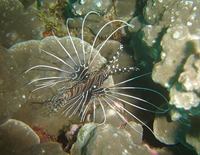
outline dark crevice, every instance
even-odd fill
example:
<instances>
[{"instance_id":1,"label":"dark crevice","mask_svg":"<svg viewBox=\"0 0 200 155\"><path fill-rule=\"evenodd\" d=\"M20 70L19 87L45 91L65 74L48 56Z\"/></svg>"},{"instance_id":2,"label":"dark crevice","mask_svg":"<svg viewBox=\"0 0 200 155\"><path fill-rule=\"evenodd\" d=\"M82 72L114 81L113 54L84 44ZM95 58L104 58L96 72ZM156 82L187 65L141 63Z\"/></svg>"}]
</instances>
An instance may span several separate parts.
<instances>
[{"instance_id":1,"label":"dark crevice","mask_svg":"<svg viewBox=\"0 0 200 155\"><path fill-rule=\"evenodd\" d=\"M175 71L176 73L176 75L174 77L170 78L169 83L169 84L171 87L176 84L176 86L178 89L181 88L181 84L180 86L178 82L177 84L178 79L180 75L183 71L184 70L183 68L189 56L193 53L195 53L196 50L193 42L189 41L188 41L185 46L184 53L183 53L185 57L183 59L178 66Z\"/></svg>"}]
</instances>

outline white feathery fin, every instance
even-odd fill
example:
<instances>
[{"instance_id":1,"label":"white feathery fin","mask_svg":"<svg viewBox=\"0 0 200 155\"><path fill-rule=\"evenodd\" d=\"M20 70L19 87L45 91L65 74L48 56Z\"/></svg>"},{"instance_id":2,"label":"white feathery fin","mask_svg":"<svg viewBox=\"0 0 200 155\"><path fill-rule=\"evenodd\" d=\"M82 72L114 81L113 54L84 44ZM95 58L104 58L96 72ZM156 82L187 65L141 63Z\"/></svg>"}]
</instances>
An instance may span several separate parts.
<instances>
[{"instance_id":1,"label":"white feathery fin","mask_svg":"<svg viewBox=\"0 0 200 155\"><path fill-rule=\"evenodd\" d=\"M75 97L68 101L68 103L64 103L66 104L62 105L62 108L60 112L61 114L62 115L66 114L67 110L69 110L69 107L70 109L72 105L76 104L81 97L81 95L79 95ZM52 98L52 102L53 100L54 102L58 100L57 98L53 99L55 98Z\"/></svg>"},{"instance_id":2,"label":"white feathery fin","mask_svg":"<svg viewBox=\"0 0 200 155\"><path fill-rule=\"evenodd\" d=\"M103 98L102 98L110 108L114 110L123 121L127 123L130 127L138 133L142 135L143 134L139 131L137 130L139 129L134 128L125 118L118 110L114 105L108 102L111 101L113 103L115 102L106 96Z\"/></svg>"},{"instance_id":3,"label":"white feathery fin","mask_svg":"<svg viewBox=\"0 0 200 155\"><path fill-rule=\"evenodd\" d=\"M71 55L63 45L55 35L56 34L52 31L53 36L54 38L63 50L71 60L76 66L77 64L74 59L73 59Z\"/></svg>"},{"instance_id":4,"label":"white feathery fin","mask_svg":"<svg viewBox=\"0 0 200 155\"><path fill-rule=\"evenodd\" d=\"M69 67L74 70L74 68L69 64L62 59L55 55L43 49L39 49L46 54L52 56L50 57L54 57L56 59Z\"/></svg>"},{"instance_id":5,"label":"white feathery fin","mask_svg":"<svg viewBox=\"0 0 200 155\"><path fill-rule=\"evenodd\" d=\"M79 63L80 66L81 64L81 62L80 57L74 43L72 39L71 34L69 30L69 26L68 28L69 22L71 20L73 20L73 18L68 18L66 22L67 31L70 38L70 40L74 49L75 53L76 53Z\"/></svg>"},{"instance_id":6,"label":"white feathery fin","mask_svg":"<svg viewBox=\"0 0 200 155\"><path fill-rule=\"evenodd\" d=\"M148 125L147 125L141 120L129 111L125 108L119 105L121 109L122 107L123 111L124 111L139 122L144 126L156 137L155 135L156 135ZM105 97L113 103L116 102L112 99L107 97ZM137 133L138 131L138 130L132 127ZM131 127L128 121L125 122ZM107 104L109 105L108 101Z\"/></svg>"},{"instance_id":7,"label":"white feathery fin","mask_svg":"<svg viewBox=\"0 0 200 155\"><path fill-rule=\"evenodd\" d=\"M115 93L115 90L117 91L116 94L117 93L123 96L123 95L131 98L134 98L143 102L145 102L154 107L158 110L160 111L156 112L153 113L165 113L169 111L170 109L170 107L166 108L168 109L163 109L154 105L151 103L143 99L139 99L139 98L132 96L127 95L129 94L123 94L118 92L118 91L123 90L139 90L146 91L154 93L158 95L165 101L166 105L169 105L169 103L167 99L164 95L157 91L153 89L142 87L125 87L121 86L119 87L115 87L109 88L109 91Z\"/></svg>"},{"instance_id":8,"label":"white feathery fin","mask_svg":"<svg viewBox=\"0 0 200 155\"><path fill-rule=\"evenodd\" d=\"M100 16L100 14L94 11L91 11L87 13L84 18L82 23L81 32L81 37L82 45L83 59L83 66L86 62L85 58L86 56L85 48L84 41L84 33L83 35L84 30L85 22L87 18L90 14L95 14L99 16Z\"/></svg>"},{"instance_id":9,"label":"white feathery fin","mask_svg":"<svg viewBox=\"0 0 200 155\"><path fill-rule=\"evenodd\" d=\"M36 85L38 87L31 92L34 92L41 89L49 87L52 87L58 84L59 83L69 81L68 79L63 79L65 80L61 80L55 81L56 80L48 81L45 83L40 84Z\"/></svg>"},{"instance_id":10,"label":"white feathery fin","mask_svg":"<svg viewBox=\"0 0 200 155\"><path fill-rule=\"evenodd\" d=\"M59 77L44 77L35 79L28 83L28 85L29 85L36 82L48 80L57 79L70 79L67 77L63 77L57 76Z\"/></svg>"},{"instance_id":11,"label":"white feathery fin","mask_svg":"<svg viewBox=\"0 0 200 155\"><path fill-rule=\"evenodd\" d=\"M89 66L90 66L97 56L106 43L113 35L115 33L119 30L127 26L129 27L133 27L134 26L122 20L114 20L107 22L104 26L103 25L97 34L93 42L92 47L90 53L90 55L88 61ZM102 30L108 25L112 23L113 23L116 22L120 22L126 25L123 25L114 30L107 38L102 44L94 56L92 60L90 60L91 58L93 49L95 45L97 39Z\"/></svg>"},{"instance_id":12,"label":"white feathery fin","mask_svg":"<svg viewBox=\"0 0 200 155\"><path fill-rule=\"evenodd\" d=\"M83 92L81 100L76 107L69 117L70 118L77 113L81 105L85 103L82 102L85 102L85 94Z\"/></svg>"},{"instance_id":13,"label":"white feathery fin","mask_svg":"<svg viewBox=\"0 0 200 155\"><path fill-rule=\"evenodd\" d=\"M116 53L112 56L111 60L108 60L108 65L113 64L118 61L118 59L120 55L123 50L123 45L120 45Z\"/></svg>"},{"instance_id":14,"label":"white feathery fin","mask_svg":"<svg viewBox=\"0 0 200 155\"><path fill-rule=\"evenodd\" d=\"M99 97L98 100L102 110L104 118L103 122L98 125L104 125L106 122L107 118L104 106Z\"/></svg>"},{"instance_id":15,"label":"white feathery fin","mask_svg":"<svg viewBox=\"0 0 200 155\"><path fill-rule=\"evenodd\" d=\"M122 87L121 85L125 84L138 78L146 76L152 73L148 73L117 83L110 87L109 86L105 87L100 83L105 80L103 75L108 73L100 72L102 78L96 78L100 75L93 73L96 81L95 80L92 84L91 81L94 80L90 77L84 81L87 87L80 85L76 85L80 91L80 95L77 91L72 94L66 94L71 95L71 99L66 98L62 98L63 92L58 92L58 98L51 100L52 107L54 106L57 113L59 109L63 115L70 117L77 114L81 117L81 121L84 121L86 117L91 105L93 106L93 121L95 121L96 113L96 104L98 104L102 111L102 115L104 116L104 119L100 125L105 123L107 118L106 113L106 108L107 106L114 110L122 120L126 122L130 126L138 133L142 134L140 131L131 126L132 125L128 122L120 111L121 110L130 116L135 119L147 128L154 134L150 127L149 127L132 113L127 109L123 106L116 103L118 101L121 103L137 108L144 111L154 112L154 109L156 109L162 112L166 112L161 109L157 107L150 102L144 99L140 98L127 94L121 93L120 90L127 90L129 89L149 91L159 94L160 93L151 89L139 87ZM91 48L89 54L88 60L86 60L86 54L84 40L84 36L83 31L87 17L91 14L95 14L100 15L94 11L90 11L84 18L82 23L81 30L81 39L82 51L78 52L76 48L75 43L72 39L68 26L69 18L67 21L67 30L75 53L78 58L74 58L66 49L57 37L53 34L55 39L62 49L67 55L70 59L67 60L75 64L74 68L72 63L69 64L59 57L49 52L42 49L40 50L65 65L65 69L43 64L37 65L30 68L24 73L38 69L42 69L54 71L68 75L64 77L54 76L41 77L33 80L28 84L36 83L38 87L34 91L48 87L51 87L57 84L62 82L69 81L71 73L76 72L75 66L76 67L84 67L84 69L79 75L84 79L86 69L88 69L96 59L101 50L109 39L113 36L114 33L126 26L133 27L133 26L126 22L122 20L113 20L106 23L99 31L95 37ZM133 71L139 69L136 67L127 67L119 68L119 64L115 64L117 63L120 55L123 50L123 46L121 45L115 55L113 55L111 60L103 67L108 67L103 69L108 69L112 73ZM92 54L97 38L104 28L108 25L115 22L119 22L124 24L114 30L105 40L100 46L96 53ZM125 98L130 99L138 100L149 105L153 108L153 111L134 104ZM69 70L65 70L70 68L74 71ZM95 86L95 90L93 91L93 86ZM73 86L69 88L69 89L73 89ZM82 84L80 79L78 79L80 82ZM95 102L91 102L92 99ZM81 54L83 54L83 59L82 57ZM98 83L97 86L94 84ZM91 84L88 86L87 84Z\"/></svg>"},{"instance_id":16,"label":"white feathery fin","mask_svg":"<svg viewBox=\"0 0 200 155\"><path fill-rule=\"evenodd\" d=\"M136 67L125 67L119 68L118 65L113 65L110 67L111 71L111 76L112 74L121 73L133 71L137 71L140 69Z\"/></svg>"},{"instance_id":17,"label":"white feathery fin","mask_svg":"<svg viewBox=\"0 0 200 155\"><path fill-rule=\"evenodd\" d=\"M129 67L119 67L119 66L118 62L117 64L115 63L119 61L119 57L123 51L123 45L120 45L117 51L112 57L110 60L108 60L107 66L110 70L111 75L116 73L120 73L134 71L138 71L139 69L139 68L131 66Z\"/></svg>"},{"instance_id":18,"label":"white feathery fin","mask_svg":"<svg viewBox=\"0 0 200 155\"><path fill-rule=\"evenodd\" d=\"M46 65L37 65L35 66L34 66L25 71L25 73L27 73L32 70L36 69L40 68L38 69L44 68L51 69L52 70L61 72L66 73L73 73L66 70L64 70L60 68L52 66Z\"/></svg>"},{"instance_id":19,"label":"white feathery fin","mask_svg":"<svg viewBox=\"0 0 200 155\"><path fill-rule=\"evenodd\" d=\"M96 118L96 103L94 98L93 109L93 121L95 124Z\"/></svg>"},{"instance_id":20,"label":"white feathery fin","mask_svg":"<svg viewBox=\"0 0 200 155\"><path fill-rule=\"evenodd\" d=\"M164 111L164 109L162 109L156 106L150 102L144 99L134 96L121 93L110 91L106 91L112 94L107 94L108 96L124 103L141 110L146 111L153 113L161 114L167 111ZM136 105L135 104L125 100L126 99L123 99L121 98L126 97L130 98L134 100L138 100L145 103L149 105L155 109L155 110L153 110L147 109L140 106ZM157 110L159 110L159 112L154 111ZM117 97L118 95L119 97ZM121 95L122 97L120 97Z\"/></svg>"},{"instance_id":21,"label":"white feathery fin","mask_svg":"<svg viewBox=\"0 0 200 155\"><path fill-rule=\"evenodd\" d=\"M85 108L84 109L83 113L81 115L81 122L84 122L85 118L87 114L87 112L90 106L90 104L87 104ZM95 103L94 102L94 104L95 104Z\"/></svg>"},{"instance_id":22,"label":"white feathery fin","mask_svg":"<svg viewBox=\"0 0 200 155\"><path fill-rule=\"evenodd\" d=\"M113 88L117 86L119 86L123 84L127 83L136 79L146 76L151 75L152 72L148 72L148 73L143 74L129 79L122 81L113 85L113 86L107 88Z\"/></svg>"}]
</instances>

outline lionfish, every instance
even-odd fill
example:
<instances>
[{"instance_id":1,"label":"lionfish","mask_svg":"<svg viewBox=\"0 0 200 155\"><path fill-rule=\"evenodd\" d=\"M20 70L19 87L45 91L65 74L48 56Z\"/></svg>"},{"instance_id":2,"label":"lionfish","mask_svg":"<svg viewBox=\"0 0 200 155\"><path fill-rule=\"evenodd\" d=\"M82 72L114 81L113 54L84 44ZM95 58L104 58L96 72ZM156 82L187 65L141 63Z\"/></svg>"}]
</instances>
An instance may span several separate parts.
<instances>
[{"instance_id":1,"label":"lionfish","mask_svg":"<svg viewBox=\"0 0 200 155\"><path fill-rule=\"evenodd\" d=\"M68 87L64 87L58 90L57 94L46 101L53 112L58 112L62 114L67 117L71 117L76 114L78 114L82 123L86 120L86 116L89 110L92 109L92 119L95 123L95 114L97 105L100 107L104 117L103 116L104 120L100 124L106 123L106 112L105 108L109 108L115 111L122 120L131 127L132 127L127 120L123 115L122 111L126 113L135 119L150 130L154 134L150 127L148 126L127 109L124 105L128 105L135 108L142 110L152 112L156 112L154 111L134 104L129 100L138 100L147 104L158 110L158 112L163 113L167 111L163 109L156 106L152 103L144 99L125 93L119 92L125 90L140 90L149 91L157 94L161 96L167 103L167 100L162 94L155 90L147 88L141 87L128 87L122 86L125 84L138 78L152 74L148 73L122 81L111 86L104 85L104 82L111 76L115 74L126 72L135 71L139 69L136 67L119 67L118 60L120 56L123 51L123 46L120 46L117 52L103 65L98 69L91 71L93 64L97 60L101 50L109 39L119 30L125 27L134 27L127 22L118 19L109 21L101 27L94 39L93 43L89 52L85 50L84 35L84 28L85 22L87 18L90 14L95 14L100 15L96 12L91 10L84 18L81 27L81 34L82 52L78 51L70 33L68 26L69 18L66 23L67 27L67 31L72 45L74 49L74 53L76 57L72 57L70 53L53 33L53 36L58 45L59 45L69 59L71 63L68 62L58 56L43 49L40 50L47 55L62 63L66 67L62 68L53 66L41 64L33 66L26 71L25 73L29 72L33 70L41 69L41 68L63 73L62 76L54 77L55 76L38 78L33 80L28 84L32 84L41 83L36 85L38 87L31 92L48 87L53 87L59 83L64 83L64 85L68 82L72 82L72 85ZM119 22L123 24L113 31L101 45L94 54L93 50L98 37L105 27L115 22ZM133 129L139 132L136 128Z\"/></svg>"}]
</instances>

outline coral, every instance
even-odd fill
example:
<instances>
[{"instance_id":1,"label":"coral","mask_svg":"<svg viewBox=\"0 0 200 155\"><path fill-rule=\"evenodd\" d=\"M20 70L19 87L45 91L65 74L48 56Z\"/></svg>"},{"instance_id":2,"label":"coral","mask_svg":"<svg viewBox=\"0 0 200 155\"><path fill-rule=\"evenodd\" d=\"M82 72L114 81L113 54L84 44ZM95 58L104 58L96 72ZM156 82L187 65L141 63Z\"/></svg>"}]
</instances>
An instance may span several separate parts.
<instances>
[{"instance_id":1,"label":"coral","mask_svg":"<svg viewBox=\"0 0 200 155\"><path fill-rule=\"evenodd\" d=\"M7 94L9 95L13 92L12 96L1 98L2 102L8 105L8 101L16 97L16 102L12 106L15 110L14 105L18 106L18 109L23 105L28 96L30 97L30 93L33 89L33 87L22 87L28 83L35 78L39 78L38 74L43 77L44 76L58 76L59 72L46 72L40 75L41 71L35 71L28 74L23 73L30 67L39 64L45 64L47 65L51 63L56 64L62 67L62 63L41 51L41 49L58 55L64 59L69 59L71 58L66 58L66 54L61 47L56 41L54 37L48 37L40 41L29 41L17 44L9 49L9 52L5 54L8 58L1 62L4 67L10 57L10 67L7 67L11 70L3 70L1 74L7 77L13 77L8 81L4 79L5 83L3 83L1 88L4 96ZM30 101L39 102L45 101L51 97L56 89L50 87L48 91L38 91L32 94ZM70 51L72 56L75 55L74 50L69 37L66 37L59 39L64 46L67 47L67 50ZM94 63L97 65L93 65L93 70L98 68L106 61L102 56ZM80 51L82 50L81 40L77 38L73 38L73 40L77 50ZM89 51L92 46L85 42L85 48ZM112 79L109 79L110 81L112 84ZM7 71L11 71L7 74L6 73ZM62 50L64 52L58 52ZM13 87L7 87L10 85ZM11 76L13 74L16 76ZM22 98L22 100L19 99Z\"/></svg>"},{"instance_id":2,"label":"coral","mask_svg":"<svg viewBox=\"0 0 200 155\"><path fill-rule=\"evenodd\" d=\"M168 145L172 145L176 144L181 143L190 148L192 146L195 151L199 154L199 147L200 143L199 138L199 117L195 117L191 118L190 122L191 123L186 126L185 122L175 121L171 121L165 116L156 116L153 127L154 128L154 132L156 136L157 139L161 142ZM191 149L189 153L194 154Z\"/></svg>"},{"instance_id":3,"label":"coral","mask_svg":"<svg viewBox=\"0 0 200 155\"><path fill-rule=\"evenodd\" d=\"M154 119L153 128L155 130L153 130L156 137L161 142L168 145L172 145L176 144L180 142L181 136L185 130L184 126L179 122L175 121L170 121L164 116L158 116Z\"/></svg>"},{"instance_id":4,"label":"coral","mask_svg":"<svg viewBox=\"0 0 200 155\"><path fill-rule=\"evenodd\" d=\"M163 36L161 44L162 48L161 57L161 61L155 64L155 66L153 72L153 79L156 83L157 82L166 87L171 87L171 83L172 85L174 82L174 80L172 78L177 74L177 70L180 70L181 64L189 55L192 51L192 49L188 49L187 43L191 40L187 27L183 25L178 25L168 29L164 36Z\"/></svg>"},{"instance_id":5,"label":"coral","mask_svg":"<svg viewBox=\"0 0 200 155\"><path fill-rule=\"evenodd\" d=\"M149 0L146 5L144 14L146 21L152 24L147 27L143 29L144 33L144 40L150 48L155 44L159 34L163 28L168 27L166 32L161 39L160 43L161 49L161 61L155 64L153 71L152 77L155 82L159 83L170 90L170 103L178 108L192 111L195 115L197 112L191 110L199 105L198 88L197 89L198 81L198 67L193 67L192 68L193 64L189 65L192 60L195 61L194 64L198 64L199 45L196 40L198 40L199 36L197 32L200 21L196 18L200 12L198 11L199 4L195 1L182 1L180 2L175 0L173 1L153 1ZM150 34L148 29L148 27L151 28ZM156 24L160 26L154 25Z\"/></svg>"},{"instance_id":6,"label":"coral","mask_svg":"<svg viewBox=\"0 0 200 155\"><path fill-rule=\"evenodd\" d=\"M141 142L141 135L136 132L132 132L132 134L131 134L124 129L118 129L108 124L106 125L98 126L95 124L90 123L83 126L79 131L76 143L73 146L71 152L72 155L82 155L84 151L87 155L97 154L95 155L100 155L114 154L118 155L125 154L130 155L134 152L135 155L143 154L146 155L150 155L149 151L148 151L147 147L143 146ZM138 124L132 122L131 125L138 128L140 132L143 128ZM111 142L114 141L114 143Z\"/></svg>"},{"instance_id":7,"label":"coral","mask_svg":"<svg viewBox=\"0 0 200 155\"><path fill-rule=\"evenodd\" d=\"M158 33L160 33L162 29L162 27L158 25L159 26L155 25L156 26L149 25L145 25L147 26L143 27L142 32L144 33L143 42L144 40L146 44L151 47L155 44L156 40L157 36L158 38Z\"/></svg>"},{"instance_id":8,"label":"coral","mask_svg":"<svg viewBox=\"0 0 200 155\"><path fill-rule=\"evenodd\" d=\"M152 25L157 24L164 26L172 26L178 24L183 24L187 26L188 26L189 30L194 33L198 33L197 28L199 24L199 18L197 18L199 14L199 2L196 0L191 0L187 1L183 0L179 1L181 0L148 0L146 6L144 10L144 15L145 19L148 23Z\"/></svg>"},{"instance_id":9,"label":"coral","mask_svg":"<svg viewBox=\"0 0 200 155\"><path fill-rule=\"evenodd\" d=\"M25 6L23 7L27 8L33 4L34 4L35 0L18 0Z\"/></svg>"},{"instance_id":10,"label":"coral","mask_svg":"<svg viewBox=\"0 0 200 155\"><path fill-rule=\"evenodd\" d=\"M108 12L110 9L112 5L112 1L110 0L81 0L79 3L78 1L72 4L74 10L74 14L81 15L85 15L90 11L92 10L101 13L99 14L104 14Z\"/></svg>"},{"instance_id":11,"label":"coral","mask_svg":"<svg viewBox=\"0 0 200 155\"><path fill-rule=\"evenodd\" d=\"M111 1L97 0L93 1L89 0L85 0L81 1L77 1L69 4L73 6L73 9L71 9L73 13L73 22L70 22L70 28L75 31L75 35L77 36L79 35L79 31L77 32L76 28L81 26L82 20L82 16L86 15L89 11L96 11L101 16L95 15L90 15L87 20L86 23L85 36L88 36L84 39L88 42L91 43L91 41L94 37L99 31L102 26L113 19L120 19L126 21L130 20L134 14L136 10L136 0L119 1L117 0ZM121 25L119 22L114 22L111 24L107 25L99 35L99 37L97 41L102 41L107 37ZM121 31L117 31L112 37L111 39L117 40L121 40L124 35ZM97 8L99 7L96 6L102 3L102 7Z\"/></svg>"},{"instance_id":12,"label":"coral","mask_svg":"<svg viewBox=\"0 0 200 155\"><path fill-rule=\"evenodd\" d=\"M44 3L40 8L37 14L40 20L44 25L45 29L43 33L44 37L52 35L52 30L58 36L65 36L66 34L66 27L64 23L65 18L64 15L65 9L68 5L68 3L64 0L58 0L56 1L44 2Z\"/></svg>"},{"instance_id":13,"label":"coral","mask_svg":"<svg viewBox=\"0 0 200 155\"><path fill-rule=\"evenodd\" d=\"M134 17L129 21L131 22L128 22L134 26L135 27L131 28L128 28L129 33L132 32L138 32L142 27L142 22L141 24L140 20L138 16Z\"/></svg>"},{"instance_id":14,"label":"coral","mask_svg":"<svg viewBox=\"0 0 200 155\"><path fill-rule=\"evenodd\" d=\"M58 143L53 142L49 142L47 143L43 143L35 145L32 146L24 150L21 154L24 155L44 155L42 154L51 155L69 155L68 153L64 152L60 144Z\"/></svg>"},{"instance_id":15,"label":"coral","mask_svg":"<svg viewBox=\"0 0 200 155\"><path fill-rule=\"evenodd\" d=\"M0 28L1 29L0 34L0 40L2 45L6 47L9 47L18 42L26 40L34 39L38 39L42 37L43 26L42 24L36 16L36 12L35 12L34 8L32 8L24 9L24 7L20 1L16 0L2 0L0 4L0 17L1 21Z\"/></svg>"},{"instance_id":16,"label":"coral","mask_svg":"<svg viewBox=\"0 0 200 155\"><path fill-rule=\"evenodd\" d=\"M196 0L187 1L181 0L182 1L176 0L164 0L166 1L160 0L148 0L145 7L144 6L143 16L144 14L144 19L147 23L144 28L142 32L144 33L144 40L148 46L159 52L156 53L157 55L161 53L160 45L162 38L163 35L168 28L171 29L169 28L175 29L172 27L177 27L181 25L185 26L188 30L191 35L199 35L198 26L200 22L199 18L197 18L199 14L200 13L198 8L200 7L198 1ZM179 35L178 33L175 33L174 36L175 37Z\"/></svg>"},{"instance_id":17,"label":"coral","mask_svg":"<svg viewBox=\"0 0 200 155\"><path fill-rule=\"evenodd\" d=\"M0 146L1 154L6 154L4 155L11 154L19 154L25 149L33 145L39 144L40 142L40 140L36 133L27 125L24 123L20 121L12 119L9 119L7 122L3 123L0 127L0 137L1 141Z\"/></svg>"},{"instance_id":18,"label":"coral","mask_svg":"<svg viewBox=\"0 0 200 155\"><path fill-rule=\"evenodd\" d=\"M137 1L135 0L123 0L125 1L118 0L114 0L114 4L115 16L116 14L117 18L122 19L128 21L134 14L136 10L136 5ZM127 9L124 9L125 8Z\"/></svg>"},{"instance_id":19,"label":"coral","mask_svg":"<svg viewBox=\"0 0 200 155\"><path fill-rule=\"evenodd\" d=\"M22 105L26 102L29 93L27 90L24 86L27 81L25 81L24 74L25 68L23 68L25 62L30 55L29 51L32 49L38 48L37 43L37 41L29 41L31 42L27 42L26 46L27 52L25 52L21 51L21 54L17 52L9 52L12 50L1 49L1 53L0 60L1 58L0 65L4 67L0 67L0 75L1 73L0 82L0 101L1 105L0 114L0 123L2 123L13 116L14 113L20 109Z\"/></svg>"},{"instance_id":20,"label":"coral","mask_svg":"<svg viewBox=\"0 0 200 155\"><path fill-rule=\"evenodd\" d=\"M157 139L166 144L174 144L178 142L185 144L190 144L196 148L198 144L198 137L188 136L188 130L180 131L180 128L187 128L192 129L191 120L194 116L199 117L200 98L199 97L200 92L199 85L199 65L199 53L200 49L199 38L199 28L200 20L196 17L200 14L199 9L200 6L197 0L185 1L169 1L155 0L157 1L148 0L144 10L144 17L148 24L142 30L144 35L142 39L145 41L146 45L152 49L159 50L160 55L160 59L153 59L157 61L154 65L152 75L152 79L157 83L168 89L170 98L169 102L173 109L170 111L172 122L164 121L158 121L163 118L156 118L154 121L154 126ZM163 127L165 123L168 124L166 128L166 133L158 128ZM176 126L181 124L178 120L182 121L181 127L177 127L177 129L173 129L173 124ZM185 142L184 138L189 140Z\"/></svg>"},{"instance_id":21,"label":"coral","mask_svg":"<svg viewBox=\"0 0 200 155\"><path fill-rule=\"evenodd\" d=\"M200 134L199 130L200 132L200 128L199 124L200 118L196 117L192 119L192 121L190 131L186 134L185 138L187 143L191 145L195 149L198 154L200 154Z\"/></svg>"},{"instance_id":22,"label":"coral","mask_svg":"<svg viewBox=\"0 0 200 155\"><path fill-rule=\"evenodd\" d=\"M199 81L199 65L198 67L199 59L199 54L198 43L194 40L194 36L190 34L186 26L182 25L178 25L168 29L161 42L162 50L161 56L162 60L154 66L153 75L153 80L161 84L165 87L170 88L170 103L178 108L182 108L186 110L189 110L198 106L200 102L198 95L199 93L199 89L198 85Z\"/></svg>"},{"instance_id":23,"label":"coral","mask_svg":"<svg viewBox=\"0 0 200 155\"><path fill-rule=\"evenodd\" d=\"M200 6L198 0L92 0L50 0L46 1L40 0L36 2L32 0L2 0L0 7L1 28L0 37L0 101L1 105L0 112L0 154L23 154L30 155L34 154L65 155L69 152L73 155L89 154L147 154L151 155L170 154L195 154L194 149L199 155L199 138L200 76L200 58L199 27L200 21L198 17L200 13ZM120 66L139 66L143 73L152 70L152 81L145 77L133 81L134 87L142 83L146 87L151 86L157 88L169 96L170 109L169 113L156 116L139 111L132 107L126 106L118 111L113 110L103 103L105 110L103 114L100 106L96 107L95 122L99 123L103 122L106 115L106 124L100 125L86 122L93 120L92 109L88 109L85 125L81 123L77 114L71 118L67 117L60 117L60 113L51 113L44 103L57 93L62 84L35 91L39 82L33 85L35 79L46 77L64 77L66 73L54 72L42 68L26 71L32 67L40 64L57 66L62 69L68 68L57 59L43 51L47 51L54 54L74 67L72 60L67 57L63 49L52 35L63 36L67 34L65 22L68 18L72 18L69 22L69 28L73 41L82 60L83 56L82 46L84 43L86 54L91 48L92 42L102 26L115 19L121 19L130 23L133 27L126 27L116 32L104 46L97 58L89 69L93 72L102 67L120 47L122 41L124 49L119 59ZM114 22L105 27L99 36L93 50L92 56L101 46L100 42L104 41L109 35L124 23ZM142 89L142 93L137 91L126 93L140 97L157 105L164 104L157 98ZM106 80L103 86L113 86L114 82L122 81L127 77L133 77L141 73L127 74L115 75ZM69 52L71 56L78 60L69 36L58 39ZM148 131L144 130L141 125L134 122L127 123L130 118L125 113L126 109L135 116L139 116L141 123L147 124ZM84 16L91 10L96 11L101 15L92 14L88 16L83 29L84 42L77 38L81 36L81 30ZM130 100L136 106L143 106L141 102ZM164 87L167 91L156 85L153 81ZM124 115L123 121L117 112ZM154 119L152 134L151 132L151 124ZM71 82L66 82L65 86L70 86ZM134 56L131 58L125 51ZM122 103L116 103L117 106L122 106Z\"/></svg>"},{"instance_id":24,"label":"coral","mask_svg":"<svg viewBox=\"0 0 200 155\"><path fill-rule=\"evenodd\" d=\"M25 71L32 66L39 64L45 64L47 65L53 63L62 66L63 64L57 61L57 60L41 51L44 50L58 55L69 62L72 61L68 58L66 58L66 54L61 47L57 42L54 37L47 37L39 42L35 40L19 43L9 48L6 52L2 52L1 59L3 60L0 65L6 67L1 69L1 74L4 75L1 79L1 103L4 103L2 107L1 106L2 111L1 115L1 121L4 122L11 117L22 121L30 125L40 137L42 141L51 141L48 135L52 135L53 137L58 136L58 132L64 125L69 124L73 121L77 122L77 118L75 116L71 119L64 117L61 118L59 114L50 117L44 112L47 107L40 104L42 102L47 100L53 96L55 91L57 91L57 87L53 88L49 87L45 91L43 90L37 92L31 93L34 88L33 86L27 87L27 83L34 78L38 78L40 76L58 76L56 72L51 72L45 71L42 75L40 70L37 70L29 74L25 74ZM65 46L72 56L74 56L74 50L69 37L63 37L58 40ZM91 70L95 70L99 68L106 61L103 57L99 55L97 60L92 66ZM77 50L81 53L82 47L82 43L80 39L76 38L72 38ZM37 145L30 149L34 149L33 152L41 150L43 146ZM107 85L111 85L114 83L111 77L104 83ZM91 49L91 45L85 42L85 49L89 51ZM113 113L108 110L108 121L109 117L113 117ZM97 118L101 121L102 115L98 112ZM27 147L27 152L30 153L30 151ZM114 119L109 119L114 123ZM119 126L119 121L117 121L117 126ZM109 46L109 41L106 45ZM7 116L4 119L2 116ZM33 103L39 103L39 104L31 104ZM28 100L27 104L24 103ZM97 51L94 48L93 51ZM10 80L7 80L9 76Z\"/></svg>"}]
</instances>

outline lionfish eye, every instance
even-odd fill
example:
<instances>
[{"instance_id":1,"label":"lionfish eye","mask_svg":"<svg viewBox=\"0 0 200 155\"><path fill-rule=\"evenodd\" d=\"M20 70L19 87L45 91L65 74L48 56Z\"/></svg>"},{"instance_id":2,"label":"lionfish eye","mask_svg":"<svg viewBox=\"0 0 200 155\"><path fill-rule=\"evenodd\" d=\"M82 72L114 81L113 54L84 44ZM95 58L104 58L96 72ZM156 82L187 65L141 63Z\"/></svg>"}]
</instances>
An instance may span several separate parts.
<instances>
[{"instance_id":1,"label":"lionfish eye","mask_svg":"<svg viewBox=\"0 0 200 155\"><path fill-rule=\"evenodd\" d=\"M77 74L76 73L72 73L71 75L72 79L76 79L77 78Z\"/></svg>"},{"instance_id":2,"label":"lionfish eye","mask_svg":"<svg viewBox=\"0 0 200 155\"><path fill-rule=\"evenodd\" d=\"M80 67L79 66L75 66L74 69L77 73L80 69Z\"/></svg>"},{"instance_id":3,"label":"lionfish eye","mask_svg":"<svg viewBox=\"0 0 200 155\"><path fill-rule=\"evenodd\" d=\"M81 66L84 67L85 67L85 62L83 61L81 61Z\"/></svg>"},{"instance_id":4,"label":"lionfish eye","mask_svg":"<svg viewBox=\"0 0 200 155\"><path fill-rule=\"evenodd\" d=\"M109 91L111 89L107 88L104 88L103 91Z\"/></svg>"}]
</instances>

